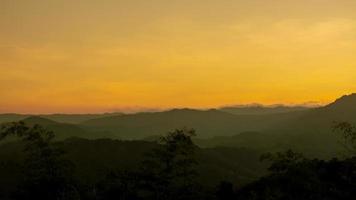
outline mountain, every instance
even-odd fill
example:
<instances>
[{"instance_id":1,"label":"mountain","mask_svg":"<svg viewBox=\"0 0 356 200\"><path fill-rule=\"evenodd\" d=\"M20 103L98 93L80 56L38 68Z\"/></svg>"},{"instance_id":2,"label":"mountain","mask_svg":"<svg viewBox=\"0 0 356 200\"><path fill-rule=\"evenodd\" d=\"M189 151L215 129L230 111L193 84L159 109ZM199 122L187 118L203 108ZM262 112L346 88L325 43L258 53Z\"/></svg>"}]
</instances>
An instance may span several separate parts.
<instances>
[{"instance_id":1,"label":"mountain","mask_svg":"<svg viewBox=\"0 0 356 200\"><path fill-rule=\"evenodd\" d=\"M349 122L356 125L356 94L352 94L350 95L346 95L338 99L334 102L323 107L317 108L312 109L295 119L285 124L285 129L288 130L294 129L295 131L307 133L312 133L310 132L318 133L322 135L330 134L332 130L333 125L338 122Z\"/></svg>"},{"instance_id":2,"label":"mountain","mask_svg":"<svg viewBox=\"0 0 356 200\"><path fill-rule=\"evenodd\" d=\"M30 116L30 115L15 114L11 113L6 113L4 114L0 114L0 124L5 123L11 122L18 121L22 120Z\"/></svg>"},{"instance_id":3,"label":"mountain","mask_svg":"<svg viewBox=\"0 0 356 200\"><path fill-rule=\"evenodd\" d=\"M304 111L310 109L310 107L298 106L286 106L282 105L270 106L265 106L257 104L252 104L254 105L240 106L221 107L219 110L233 114L240 115L265 115L270 114L285 113L297 111Z\"/></svg>"},{"instance_id":4,"label":"mountain","mask_svg":"<svg viewBox=\"0 0 356 200\"><path fill-rule=\"evenodd\" d=\"M305 153L311 156L326 157L330 156L342 151L338 135L332 131L332 127L336 122L347 121L356 125L356 94L352 94L343 96L332 103L322 107L305 109L303 108L286 108L282 107L276 108L237 108L238 112L244 114L232 113L222 109L201 110L187 109L176 109L160 112L125 114L98 115L78 116L80 115L56 116L57 120L62 117L70 121L70 118L79 124L60 123L50 119L53 115L43 117L39 116L31 117L25 120L32 124L37 123L41 124L58 134L58 139L63 139L74 136L86 138L140 139L152 140L159 136L175 129L184 127L193 128L197 131L198 136L195 140L200 146L207 147L225 146L230 147L242 147L259 150L268 151L276 151L291 148ZM21 119L26 116L20 115L3 115L3 119ZM81 122L87 116L89 120Z\"/></svg>"},{"instance_id":5,"label":"mountain","mask_svg":"<svg viewBox=\"0 0 356 200\"><path fill-rule=\"evenodd\" d=\"M29 117L28 117L20 121L26 122L25 123L32 126L37 124L43 126L43 127L47 127L56 125L61 124L52 120L41 117L35 116L31 116Z\"/></svg>"},{"instance_id":6,"label":"mountain","mask_svg":"<svg viewBox=\"0 0 356 200\"><path fill-rule=\"evenodd\" d=\"M44 115L40 115L40 117L42 117L53 120L57 122L66 123L78 124L88 120L101 118L105 117L116 116L122 115L122 113L105 113L101 114L56 114Z\"/></svg>"},{"instance_id":7,"label":"mountain","mask_svg":"<svg viewBox=\"0 0 356 200\"><path fill-rule=\"evenodd\" d=\"M348 121L352 123L356 123L356 94L349 94L351 95L346 95L338 99L332 103L324 107L318 108L320 109L315 109L310 112L303 117L314 122L319 122L323 123L325 122L329 123L335 121Z\"/></svg>"},{"instance_id":8,"label":"mountain","mask_svg":"<svg viewBox=\"0 0 356 200\"><path fill-rule=\"evenodd\" d=\"M214 109L208 110L178 109L173 110L153 113L141 113L109 117L97 119L89 120L81 124L82 127L88 130L104 131L109 132L122 138L131 139L140 139L156 135L161 135L178 128L188 127L189 128L194 128L197 132L199 137L203 138L227 135L232 135L246 131L260 131L277 124L283 123L283 121L298 117L301 113L299 112L274 114L267 117L264 115L237 115Z\"/></svg>"},{"instance_id":9,"label":"mountain","mask_svg":"<svg viewBox=\"0 0 356 200\"><path fill-rule=\"evenodd\" d=\"M195 143L202 147L213 147L217 146L232 147L237 147L255 149L263 149L263 147L268 148L269 148L268 143L266 143L266 141L265 137L267 137L271 138L273 136L266 136L265 134L258 132L243 132L238 134L230 136L216 136L211 138L203 139L199 139L201 138L194 139Z\"/></svg>"},{"instance_id":10,"label":"mountain","mask_svg":"<svg viewBox=\"0 0 356 200\"><path fill-rule=\"evenodd\" d=\"M282 123L276 124L256 133L257 132L247 132L241 133L231 136L223 136L215 137L203 140L196 140L197 144L207 147L216 146L245 147L258 149L262 151L278 151L291 148L295 150L303 153L311 157L316 157L329 158L333 156L340 156L344 150L340 143L341 139L339 134L333 132L333 126L338 122L349 122L356 125L356 94L352 94L343 96L332 103L323 107L315 108L304 111L298 116L290 118ZM266 115L266 117L270 117L270 115Z\"/></svg>"},{"instance_id":11,"label":"mountain","mask_svg":"<svg viewBox=\"0 0 356 200\"><path fill-rule=\"evenodd\" d=\"M345 95L338 99L334 102L325 107L327 109L331 110L348 111L356 112L356 93L352 93L354 94L346 95Z\"/></svg>"},{"instance_id":12,"label":"mountain","mask_svg":"<svg viewBox=\"0 0 356 200\"><path fill-rule=\"evenodd\" d=\"M78 126L73 124L62 123L56 122L52 120L41 117L36 116L32 116L21 120L24 122L28 125L32 126L37 124L40 125L45 128L52 131L56 134L56 140L61 140L72 137L93 138L97 138L101 137L100 133L96 133L85 130Z\"/></svg>"},{"instance_id":13,"label":"mountain","mask_svg":"<svg viewBox=\"0 0 356 200\"><path fill-rule=\"evenodd\" d=\"M122 115L122 113L114 113L94 114L48 114L38 115L18 114L7 113L3 114L0 114L0 124L3 123L18 121L22 120L29 117L34 116L52 120L56 122L76 124L81 123L88 120L101 118L105 117Z\"/></svg>"}]
</instances>

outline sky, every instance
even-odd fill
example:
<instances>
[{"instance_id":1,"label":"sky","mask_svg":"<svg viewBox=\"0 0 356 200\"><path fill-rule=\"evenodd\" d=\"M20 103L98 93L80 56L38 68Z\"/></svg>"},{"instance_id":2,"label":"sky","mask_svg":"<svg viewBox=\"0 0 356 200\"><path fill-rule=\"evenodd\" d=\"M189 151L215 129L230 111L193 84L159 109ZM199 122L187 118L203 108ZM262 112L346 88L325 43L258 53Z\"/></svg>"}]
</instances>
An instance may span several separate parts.
<instances>
[{"instance_id":1,"label":"sky","mask_svg":"<svg viewBox=\"0 0 356 200\"><path fill-rule=\"evenodd\" d=\"M226 105L255 103L270 104L301 104L307 102L328 103L345 94L356 92L356 0L136 0L0 0L0 112L35 113L74 113L107 112L126 109L187 107L196 108L216 107Z\"/></svg>"}]
</instances>

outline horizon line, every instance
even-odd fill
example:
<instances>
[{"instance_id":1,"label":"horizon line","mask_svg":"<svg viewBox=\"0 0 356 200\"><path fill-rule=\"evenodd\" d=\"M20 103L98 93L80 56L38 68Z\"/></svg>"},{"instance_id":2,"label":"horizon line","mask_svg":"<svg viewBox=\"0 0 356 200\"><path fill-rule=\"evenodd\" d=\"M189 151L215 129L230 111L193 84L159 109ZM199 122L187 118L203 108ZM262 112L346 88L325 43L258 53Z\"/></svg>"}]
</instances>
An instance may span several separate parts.
<instances>
[{"instance_id":1,"label":"horizon line","mask_svg":"<svg viewBox=\"0 0 356 200\"><path fill-rule=\"evenodd\" d=\"M133 107L125 107L114 109L108 111L88 112L37 112L39 113L33 112L0 112L1 115L9 115L13 114L22 115L94 115L117 114L127 114L148 113L163 112L167 111L176 110L185 110L183 109L196 110L204 111L211 110L217 110L225 108L252 108L256 107L267 108L274 108L283 107L292 108L296 107L311 108L315 108L322 107L330 103L323 103L310 101L312 102L308 102L299 104L285 104L281 103L271 104L253 103L243 104L228 104L216 107L184 107L186 106L178 107L168 107L164 108L154 107L139 107L141 106Z\"/></svg>"}]
</instances>

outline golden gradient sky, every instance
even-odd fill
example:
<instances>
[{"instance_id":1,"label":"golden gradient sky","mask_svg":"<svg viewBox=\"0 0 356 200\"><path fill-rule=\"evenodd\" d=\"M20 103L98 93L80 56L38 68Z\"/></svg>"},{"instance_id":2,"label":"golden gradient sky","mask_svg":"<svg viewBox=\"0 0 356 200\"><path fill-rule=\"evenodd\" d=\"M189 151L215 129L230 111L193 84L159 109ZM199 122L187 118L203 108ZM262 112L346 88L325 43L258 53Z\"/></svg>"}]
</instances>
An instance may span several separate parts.
<instances>
[{"instance_id":1,"label":"golden gradient sky","mask_svg":"<svg viewBox=\"0 0 356 200\"><path fill-rule=\"evenodd\" d=\"M268 104L280 103L295 104L311 101L327 103L342 95L356 91L356 0L47 0L0 0L0 112L42 113L65 112L102 112L125 108L140 107L213 107L232 104L243 104L257 102Z\"/></svg>"}]
</instances>

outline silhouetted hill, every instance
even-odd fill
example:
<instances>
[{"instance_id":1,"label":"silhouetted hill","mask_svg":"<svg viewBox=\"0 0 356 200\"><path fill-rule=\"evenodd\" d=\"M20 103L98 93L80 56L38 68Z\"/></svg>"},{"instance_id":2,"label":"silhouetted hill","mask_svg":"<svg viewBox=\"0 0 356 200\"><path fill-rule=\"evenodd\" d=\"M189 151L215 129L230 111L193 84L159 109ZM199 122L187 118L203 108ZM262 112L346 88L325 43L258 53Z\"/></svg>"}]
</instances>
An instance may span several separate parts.
<instances>
[{"instance_id":1,"label":"silhouetted hill","mask_svg":"<svg viewBox=\"0 0 356 200\"><path fill-rule=\"evenodd\" d=\"M106 114L64 114L42 115L32 115L10 114L0 114L0 124L11 122L22 121L29 125L33 125L37 124L42 126L52 131L56 134L56 140L61 140L72 137L79 137L91 139L98 138L121 138L116 135L114 136L107 132L97 132L89 130L86 130L80 127L77 123L90 119L95 119L103 117L114 116L122 115L119 113L108 113Z\"/></svg>"},{"instance_id":2,"label":"silhouetted hill","mask_svg":"<svg viewBox=\"0 0 356 200\"><path fill-rule=\"evenodd\" d=\"M102 135L96 133L87 131L76 125L72 124L62 123L56 122L52 120L41 117L36 116L32 116L22 120L22 121L31 126L38 124L47 129L53 131L56 135L56 140L61 140L72 137L94 138L102 137L100 136Z\"/></svg>"},{"instance_id":3,"label":"silhouetted hill","mask_svg":"<svg viewBox=\"0 0 356 200\"><path fill-rule=\"evenodd\" d=\"M355 106L356 100L356 93L352 93L354 94L346 95L345 95L338 99L334 102L326 106L326 108L331 109L338 110L349 111L350 107L352 109L351 111L356 111L356 104Z\"/></svg>"},{"instance_id":4,"label":"silhouetted hill","mask_svg":"<svg viewBox=\"0 0 356 200\"><path fill-rule=\"evenodd\" d=\"M333 156L342 149L339 143L337 134L332 133L332 127L335 121L347 121L356 125L356 94L352 94L341 97L334 102L323 107L306 109L292 108L293 111L283 112L290 108L275 108L278 110L273 110L257 108L244 108L238 112L249 112L249 114L234 114L221 110L214 109L210 110L178 109L162 112L110 115L90 115L90 120L85 121L77 125L65 123L55 123L44 119L51 119L46 117L27 119L28 121L37 122L56 132L59 139L63 139L74 136L86 138L142 139L153 139L177 128L187 127L196 129L198 133L196 141L199 145L207 147L223 146L234 147L246 147L265 151L284 150L282 149L292 148L313 156ZM7 114L2 117L7 120L22 119L24 115ZM89 116L74 116L68 115L67 121L71 118L78 122ZM252 112L256 112L260 114L250 114Z\"/></svg>"},{"instance_id":5,"label":"silhouetted hill","mask_svg":"<svg viewBox=\"0 0 356 200\"><path fill-rule=\"evenodd\" d=\"M197 143L203 146L237 146L253 148L265 151L279 151L291 148L304 153L312 157L316 156L319 157L328 158L334 156L340 156L344 148L340 144L340 136L332 131L333 125L337 122L341 122L345 121L356 124L356 94L344 96L332 103L323 107L310 109L305 111L301 111L300 115L296 117L290 118L282 123L276 124L256 133L251 132L249 133L237 134L233 136L226 136L218 137L197 141ZM270 117L270 115L266 115L266 117Z\"/></svg>"},{"instance_id":6,"label":"silhouetted hill","mask_svg":"<svg viewBox=\"0 0 356 200\"><path fill-rule=\"evenodd\" d=\"M98 180L102 180L108 172L115 170L131 170L138 169L146 154L152 150L157 144L153 142L137 141L125 141L106 139L91 140L76 138L72 138L56 143L56 145L60 146L66 153L65 157L74 162L77 170L75 172L82 182L89 185L94 185ZM217 148L198 149L197 155L197 159L200 164L198 168L200 182L206 185L215 187L220 180L228 180L240 185L245 184L257 179L266 173L266 165L259 161L260 152L242 148L232 148L221 147ZM21 169L16 163L23 158L22 143L14 142L3 145L0 145L0 176L0 184L10 186L9 184L16 182L16 173L20 174ZM1 163L8 163L3 166ZM11 179L5 177L13 177Z\"/></svg>"},{"instance_id":7,"label":"silhouetted hill","mask_svg":"<svg viewBox=\"0 0 356 200\"><path fill-rule=\"evenodd\" d=\"M343 122L345 121L356 124L356 94L347 95L342 97L338 99L334 102L330 104L323 107L312 109L299 117L297 119L286 124L289 128L293 128L300 131L307 132L311 131L320 133L325 135L330 133L331 129L335 122Z\"/></svg>"},{"instance_id":8,"label":"silhouetted hill","mask_svg":"<svg viewBox=\"0 0 356 200\"><path fill-rule=\"evenodd\" d=\"M213 109L204 111L200 110L186 109L175 109L170 111L151 113L142 113L109 117L91 120L85 122L81 124L84 127L89 130L95 130L111 132L111 133L123 138L132 139L138 138L140 139L155 135L161 135L169 131L179 128L186 127L193 128L199 132L198 137L206 138L208 137L228 135L234 135L241 132L250 131L260 131L280 123L291 118L295 118L302 113L297 112L286 114L286 113L270 115L267 117L264 115L237 115Z\"/></svg>"},{"instance_id":9,"label":"silhouetted hill","mask_svg":"<svg viewBox=\"0 0 356 200\"><path fill-rule=\"evenodd\" d=\"M231 136L218 136L206 139L196 139L194 140L199 146L206 147L223 146L228 147L232 147L251 148L260 149L269 147L268 144L264 138L267 137L273 137L271 136L266 136L265 134L258 132L244 132Z\"/></svg>"},{"instance_id":10,"label":"silhouetted hill","mask_svg":"<svg viewBox=\"0 0 356 200\"><path fill-rule=\"evenodd\" d=\"M60 114L42 115L39 116L46 118L53 120L57 122L65 123L69 123L76 124L81 123L88 120L101 118L105 117L116 116L122 115L122 113L105 113L101 114Z\"/></svg>"},{"instance_id":11,"label":"silhouetted hill","mask_svg":"<svg viewBox=\"0 0 356 200\"><path fill-rule=\"evenodd\" d=\"M29 125L33 125L37 124L41 125L45 127L51 126L59 124L58 122L52 121L52 120L41 117L35 116L31 116L26 118L22 120L20 121L22 121Z\"/></svg>"},{"instance_id":12,"label":"silhouetted hill","mask_svg":"<svg viewBox=\"0 0 356 200\"><path fill-rule=\"evenodd\" d=\"M0 114L0 124L9 122L13 122L22 120L30 116L31 115L12 114L14 113L7 113L3 114Z\"/></svg>"},{"instance_id":13,"label":"silhouetted hill","mask_svg":"<svg viewBox=\"0 0 356 200\"><path fill-rule=\"evenodd\" d=\"M279 105L268 107L261 105L248 105L246 106L233 106L220 108L219 110L233 114L240 115L263 115L270 114L285 113L297 111L303 111L311 109L309 107L297 106L289 106Z\"/></svg>"},{"instance_id":14,"label":"silhouetted hill","mask_svg":"<svg viewBox=\"0 0 356 200\"><path fill-rule=\"evenodd\" d=\"M62 123L66 123L77 124L88 120L106 117L122 115L122 113L113 113L93 114L50 114L38 115L18 114L7 113L3 114L0 114L0 124L2 123L18 121L22 120L29 117L39 117L52 120L53 121Z\"/></svg>"},{"instance_id":15,"label":"silhouetted hill","mask_svg":"<svg viewBox=\"0 0 356 200\"><path fill-rule=\"evenodd\" d=\"M321 115L317 117L322 117L335 120L336 121L345 121L356 122L356 94L352 94L350 95L346 95L338 99L334 102L322 108L318 109L317 109L313 112L317 115ZM314 117L313 115L309 118Z\"/></svg>"}]
</instances>

